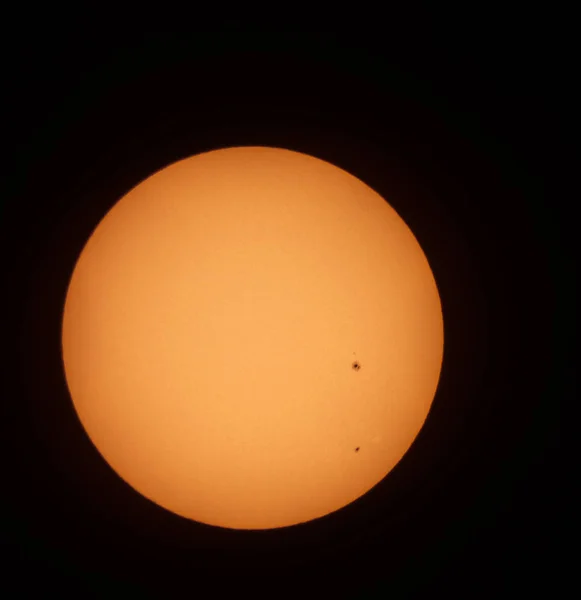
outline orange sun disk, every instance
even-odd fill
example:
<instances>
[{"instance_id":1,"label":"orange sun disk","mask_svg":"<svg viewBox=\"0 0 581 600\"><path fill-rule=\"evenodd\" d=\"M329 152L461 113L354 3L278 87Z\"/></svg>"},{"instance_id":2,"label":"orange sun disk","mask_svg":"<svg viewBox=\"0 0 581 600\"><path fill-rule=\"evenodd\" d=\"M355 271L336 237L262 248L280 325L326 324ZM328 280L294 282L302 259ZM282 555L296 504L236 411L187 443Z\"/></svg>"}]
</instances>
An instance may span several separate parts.
<instances>
[{"instance_id":1,"label":"orange sun disk","mask_svg":"<svg viewBox=\"0 0 581 600\"><path fill-rule=\"evenodd\" d=\"M391 206L363 182L334 165L301 153L267 147L239 147L213 151L187 158L157 172L127 193L97 226L78 259L67 292L62 325L62 349L66 379L77 415L92 442L113 470L140 494L177 515L207 524L236 529L269 529L310 521L344 507L374 487L404 456L425 422L436 391L443 358L443 317L437 286L426 257L412 232Z\"/></svg>"}]
</instances>

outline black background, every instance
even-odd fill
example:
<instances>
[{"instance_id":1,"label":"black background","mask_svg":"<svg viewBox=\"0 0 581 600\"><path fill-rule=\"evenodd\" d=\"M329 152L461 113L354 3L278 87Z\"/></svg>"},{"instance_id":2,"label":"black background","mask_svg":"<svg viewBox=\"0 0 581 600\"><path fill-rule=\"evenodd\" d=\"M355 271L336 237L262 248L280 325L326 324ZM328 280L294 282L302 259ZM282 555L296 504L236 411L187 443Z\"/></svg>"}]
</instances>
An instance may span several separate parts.
<instances>
[{"instance_id":1,"label":"black background","mask_svg":"<svg viewBox=\"0 0 581 600\"><path fill-rule=\"evenodd\" d=\"M566 144L566 51L541 36L519 37L513 29L478 38L468 30L454 38L424 31L394 42L393 31L325 33L247 33L234 29L210 33L22 39L1 49L5 109L2 120L2 278L7 310L3 312L3 416L2 568L5 583L25 594L37 589L96 598L130 590L144 597L221 594L222 588L276 597L289 592L305 597L431 597L442 592L463 598L543 589L558 597L573 564L567 558L567 476L560 423L565 400L573 397L573 265L569 205L572 195L563 183L574 162ZM178 159L210 149L238 145L280 146L310 153L347 169L382 194L407 222L426 251L440 288L445 320L445 358L438 393L424 429L400 465L365 497L332 515L301 526L265 532L230 531L189 522L159 508L133 491L109 468L83 433L68 396L60 356L60 322L68 280L83 244L104 214L123 194L154 171Z\"/></svg>"}]
</instances>

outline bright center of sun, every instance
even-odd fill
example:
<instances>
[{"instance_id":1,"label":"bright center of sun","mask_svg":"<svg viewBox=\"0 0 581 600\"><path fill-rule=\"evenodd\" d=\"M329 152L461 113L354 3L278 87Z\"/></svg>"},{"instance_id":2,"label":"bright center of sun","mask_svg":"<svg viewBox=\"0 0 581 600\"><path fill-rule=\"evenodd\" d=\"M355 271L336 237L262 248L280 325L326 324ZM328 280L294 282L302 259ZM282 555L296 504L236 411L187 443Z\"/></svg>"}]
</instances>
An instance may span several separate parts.
<instances>
[{"instance_id":1,"label":"bright center of sun","mask_svg":"<svg viewBox=\"0 0 581 600\"><path fill-rule=\"evenodd\" d=\"M139 493L165 509L198 522L234 529L269 529L306 522L336 511L362 496L383 479L403 457L424 424L436 392L443 356L443 315L436 283L422 248L404 221L382 197L354 176L318 158L287 150L262 147L234 147L193 156L160 170L128 192L99 223L78 259L67 293L62 326L62 348L66 378L76 412L88 436L112 469Z\"/></svg>"}]
</instances>

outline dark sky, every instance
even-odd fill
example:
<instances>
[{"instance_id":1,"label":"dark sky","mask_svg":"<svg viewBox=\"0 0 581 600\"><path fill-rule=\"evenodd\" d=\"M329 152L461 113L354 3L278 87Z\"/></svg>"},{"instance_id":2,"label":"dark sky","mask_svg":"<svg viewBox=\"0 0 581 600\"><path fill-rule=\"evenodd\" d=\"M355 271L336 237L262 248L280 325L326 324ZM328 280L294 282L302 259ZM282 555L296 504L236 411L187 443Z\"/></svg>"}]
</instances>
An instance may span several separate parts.
<instances>
[{"instance_id":1,"label":"dark sky","mask_svg":"<svg viewBox=\"0 0 581 600\"><path fill-rule=\"evenodd\" d=\"M400 40L386 25L374 32L248 33L236 30L185 35L19 37L18 43L3 42L0 61L3 76L1 232L5 310L2 408L3 480L2 512L3 576L21 590L70 591L82 597L109 597L113 590L139 591L143 597L177 597L201 584L213 596L223 587L276 597L292 589L304 597L363 597L426 598L445 592L453 597L472 598L543 589L558 598L573 566L565 551L569 527L567 452L561 430L561 414L573 394L573 247L569 209L574 195L565 182L574 165L568 120L570 63L568 38L499 27L493 35L423 30ZM308 152L347 169L385 196L411 227L428 256L440 288L444 310L446 350L440 387L424 430L399 466L369 494L339 512L304 526L271 532L233 532L187 522L142 499L114 474L85 437L70 404L60 360L60 322L68 278L86 238L115 201L152 172L190 154L231 145L272 145Z\"/></svg>"}]
</instances>

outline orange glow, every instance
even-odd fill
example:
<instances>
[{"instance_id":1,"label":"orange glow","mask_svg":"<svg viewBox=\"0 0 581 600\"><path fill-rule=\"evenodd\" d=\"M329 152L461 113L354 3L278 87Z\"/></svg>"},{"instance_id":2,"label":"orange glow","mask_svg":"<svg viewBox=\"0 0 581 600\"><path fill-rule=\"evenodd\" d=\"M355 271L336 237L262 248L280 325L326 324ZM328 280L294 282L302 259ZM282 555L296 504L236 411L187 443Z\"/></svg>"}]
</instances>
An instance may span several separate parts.
<instances>
[{"instance_id":1,"label":"orange glow","mask_svg":"<svg viewBox=\"0 0 581 600\"><path fill-rule=\"evenodd\" d=\"M62 348L67 382L75 408L87 434L109 465L138 492L166 509L198 522L235 529L277 528L305 522L340 509L370 490L401 460L424 424L436 391L443 357L443 321L439 294L428 261L410 229L384 199L357 178L326 162L298 152L264 147L244 147L212 151L177 162L149 177L124 196L101 221L79 257L69 286L63 315Z\"/></svg>"}]
</instances>

